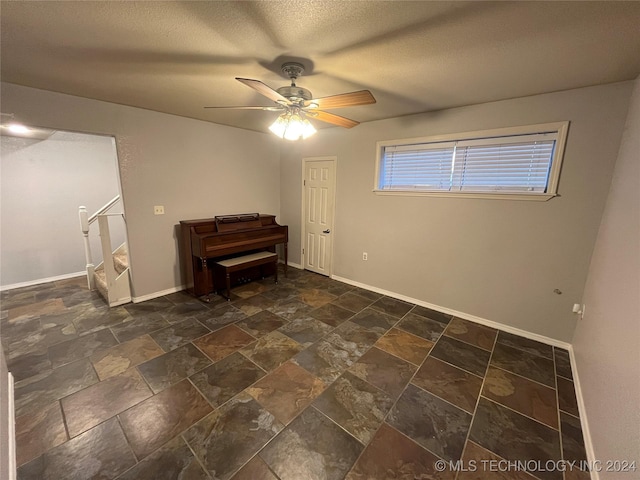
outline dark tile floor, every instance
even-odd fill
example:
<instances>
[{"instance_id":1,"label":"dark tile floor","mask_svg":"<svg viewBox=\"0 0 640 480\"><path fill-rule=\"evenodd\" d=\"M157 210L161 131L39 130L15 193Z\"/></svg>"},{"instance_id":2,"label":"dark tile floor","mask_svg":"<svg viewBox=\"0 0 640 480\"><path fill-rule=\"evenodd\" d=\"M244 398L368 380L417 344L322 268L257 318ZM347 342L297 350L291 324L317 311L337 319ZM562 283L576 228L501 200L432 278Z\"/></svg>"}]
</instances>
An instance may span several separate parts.
<instances>
[{"instance_id":1,"label":"dark tile floor","mask_svg":"<svg viewBox=\"0 0 640 480\"><path fill-rule=\"evenodd\" d=\"M215 296L209 305L180 292L142 303L109 309L77 279L3 292L0 338L15 380L18 477L22 480L99 479L293 479L519 479L564 480L589 478L584 472L532 471L530 475L513 467L505 469L502 460L539 462L586 459L568 352L292 268L276 287L271 278L234 288L231 303ZM456 461L465 469L437 471L437 460Z\"/></svg>"}]
</instances>

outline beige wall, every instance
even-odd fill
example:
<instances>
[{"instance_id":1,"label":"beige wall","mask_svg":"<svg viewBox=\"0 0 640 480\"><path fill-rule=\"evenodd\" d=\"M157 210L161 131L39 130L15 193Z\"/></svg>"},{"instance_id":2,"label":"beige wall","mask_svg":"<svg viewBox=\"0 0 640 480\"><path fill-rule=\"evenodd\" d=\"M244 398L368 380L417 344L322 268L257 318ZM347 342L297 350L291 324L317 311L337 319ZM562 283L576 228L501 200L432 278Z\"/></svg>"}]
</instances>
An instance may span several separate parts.
<instances>
[{"instance_id":1,"label":"beige wall","mask_svg":"<svg viewBox=\"0 0 640 480\"><path fill-rule=\"evenodd\" d=\"M129 236L134 295L138 297L179 286L181 279L175 227L180 220L207 217L220 214L251 212L279 214L279 169L278 143L268 135L150 111L4 83L1 90L2 111L12 113L22 122L37 126L84 132L115 135L120 167L122 189ZM164 205L166 214L162 216L153 216L153 205Z\"/></svg>"},{"instance_id":2,"label":"beige wall","mask_svg":"<svg viewBox=\"0 0 640 480\"><path fill-rule=\"evenodd\" d=\"M367 123L350 130L333 128L321 131L303 144L284 145L281 156L281 219L290 226L290 259L300 263L301 162L304 156L336 155L338 159L335 238L333 273L342 277L448 308L564 341L571 339L575 324L571 309L582 297L588 266L622 134L632 82L534 96ZM566 120L571 122L559 188L560 197L544 202L420 197L377 196L373 193L376 141ZM362 261L362 251L368 252L369 261ZM562 290L562 296L552 293L555 288Z\"/></svg>"},{"instance_id":3,"label":"beige wall","mask_svg":"<svg viewBox=\"0 0 640 480\"><path fill-rule=\"evenodd\" d=\"M116 136L129 234L135 296L142 296L181 285L175 226L180 219L204 217L224 213L250 211L279 214L279 223L290 225L290 259L300 262L301 160L304 156L336 155L338 160L334 271L337 275L435 304L561 340L570 341L576 321L570 307L581 300L587 271L623 128L632 82L627 82L472 106L363 124L352 130L326 129L303 143L283 143L278 160L279 144L271 136L123 106L7 84L1 85L3 109L34 125ZM413 197L385 197L372 194L376 141L556 121L571 121L558 198L545 202ZM153 205L165 205L166 216L153 216ZM370 254L367 263L360 260L363 250ZM555 287L565 292L560 296L553 293Z\"/></svg>"},{"instance_id":4,"label":"beige wall","mask_svg":"<svg viewBox=\"0 0 640 480\"><path fill-rule=\"evenodd\" d=\"M586 307L584 318L578 322L573 340L574 353L596 460L635 460L640 469L640 76L636 81L623 138L614 172L610 190L591 262L584 295ZM625 479L635 477L632 473L615 473L601 472L600 479Z\"/></svg>"}]
</instances>

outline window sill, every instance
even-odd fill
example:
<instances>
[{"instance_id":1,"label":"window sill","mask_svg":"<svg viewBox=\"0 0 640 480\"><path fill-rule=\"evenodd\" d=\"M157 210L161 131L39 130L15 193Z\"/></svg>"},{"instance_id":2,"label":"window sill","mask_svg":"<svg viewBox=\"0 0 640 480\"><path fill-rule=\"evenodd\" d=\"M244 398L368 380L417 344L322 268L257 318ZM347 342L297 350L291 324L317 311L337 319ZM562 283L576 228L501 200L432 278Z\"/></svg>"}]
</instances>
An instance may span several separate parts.
<instances>
[{"instance_id":1,"label":"window sill","mask_svg":"<svg viewBox=\"0 0 640 480\"><path fill-rule=\"evenodd\" d=\"M501 193L493 192L489 193L475 192L449 192L427 191L399 190L382 190L374 189L373 191L376 195L387 196L413 196L466 198L481 199L504 200L529 201L536 201L540 202L547 201L554 197L559 196L556 194L545 193L543 194L509 193Z\"/></svg>"}]
</instances>

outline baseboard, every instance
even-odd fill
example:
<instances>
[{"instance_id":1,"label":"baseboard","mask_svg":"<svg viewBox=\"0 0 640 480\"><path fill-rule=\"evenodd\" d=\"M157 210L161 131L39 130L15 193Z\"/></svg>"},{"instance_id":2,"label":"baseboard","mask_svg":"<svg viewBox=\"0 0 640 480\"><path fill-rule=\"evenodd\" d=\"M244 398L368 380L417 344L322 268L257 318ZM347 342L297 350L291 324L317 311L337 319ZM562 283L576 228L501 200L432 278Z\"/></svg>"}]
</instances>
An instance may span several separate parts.
<instances>
[{"instance_id":1,"label":"baseboard","mask_svg":"<svg viewBox=\"0 0 640 480\"><path fill-rule=\"evenodd\" d=\"M86 271L81 271L57 276L44 278L30 281L17 283L8 285L0 286L0 291L2 291L25 287L62 280L73 278L87 275Z\"/></svg>"},{"instance_id":2,"label":"baseboard","mask_svg":"<svg viewBox=\"0 0 640 480\"><path fill-rule=\"evenodd\" d=\"M110 307L115 307L127 304L132 302L132 298L131 297L127 297L119 300L115 302L109 304Z\"/></svg>"},{"instance_id":3,"label":"baseboard","mask_svg":"<svg viewBox=\"0 0 640 480\"><path fill-rule=\"evenodd\" d=\"M568 348L573 376L573 380L578 406L579 414L587 458L590 465L595 465L596 457L591 435L583 396L580 383L578 370L574 351L572 345ZM594 469L591 473L591 480L599 480L599 473Z\"/></svg>"},{"instance_id":4,"label":"baseboard","mask_svg":"<svg viewBox=\"0 0 640 480\"><path fill-rule=\"evenodd\" d=\"M180 291L185 290L187 285L181 285L176 287L175 287L161 291L137 297L132 297L131 301L134 303L138 303L149 300ZM298 269L303 269L302 265L296 263L288 262L287 265ZM281 259L278 263L284 263Z\"/></svg>"},{"instance_id":5,"label":"baseboard","mask_svg":"<svg viewBox=\"0 0 640 480\"><path fill-rule=\"evenodd\" d=\"M547 344L569 350L572 344L555 339L523 330L518 328L459 311L433 304L417 299L376 287L365 284L342 277L333 274L331 278L342 282L394 298L435 310L467 320L493 328Z\"/></svg>"},{"instance_id":6,"label":"baseboard","mask_svg":"<svg viewBox=\"0 0 640 480\"><path fill-rule=\"evenodd\" d=\"M8 372L7 378L8 386L7 384L8 402L8 432L9 436L8 441L8 453L9 457L8 461L9 475L9 480L15 480L17 475L16 464L16 448L15 425L15 413L14 390L14 379L12 374Z\"/></svg>"},{"instance_id":7,"label":"baseboard","mask_svg":"<svg viewBox=\"0 0 640 480\"><path fill-rule=\"evenodd\" d=\"M303 268L304 267L300 264L288 261L287 264L289 266L302 270ZM279 260L279 263L284 264L284 262L283 260Z\"/></svg>"},{"instance_id":8,"label":"baseboard","mask_svg":"<svg viewBox=\"0 0 640 480\"><path fill-rule=\"evenodd\" d=\"M493 328L551 345L566 349L572 351L569 343L507 325L463 312L433 304L417 299L349 279L332 274L331 278L344 283L368 290L411 303L422 306L458 317L467 320ZM133 303L138 303L156 298L173 293L184 290L187 286L181 285L168 289L137 297L132 297ZM288 265L299 269L303 269L301 265L294 263L288 263Z\"/></svg>"},{"instance_id":9,"label":"baseboard","mask_svg":"<svg viewBox=\"0 0 640 480\"><path fill-rule=\"evenodd\" d=\"M139 303L173 293L175 293L186 289L186 285L181 285L179 286L173 287L165 290L156 292L141 296L137 297L132 297L132 303Z\"/></svg>"}]
</instances>

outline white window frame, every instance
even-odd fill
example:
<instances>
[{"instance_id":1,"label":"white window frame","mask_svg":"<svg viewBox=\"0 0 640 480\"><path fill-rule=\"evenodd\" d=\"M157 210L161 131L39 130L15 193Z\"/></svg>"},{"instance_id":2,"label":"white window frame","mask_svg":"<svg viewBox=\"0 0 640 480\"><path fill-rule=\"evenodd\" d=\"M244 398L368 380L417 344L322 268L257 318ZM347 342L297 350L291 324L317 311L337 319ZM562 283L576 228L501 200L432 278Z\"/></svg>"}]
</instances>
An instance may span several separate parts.
<instances>
[{"instance_id":1,"label":"white window frame","mask_svg":"<svg viewBox=\"0 0 640 480\"><path fill-rule=\"evenodd\" d=\"M559 122L494 129L396 140L377 141L376 146L376 160L373 192L377 195L408 196L425 196L467 198L500 199L540 201L546 201L558 195L557 190L564 153L569 122ZM545 192L507 192L493 191L489 192L473 191L419 190L415 188L403 190L384 190L379 188L381 169L385 147L462 141L535 134L540 133L553 133L557 135L555 147L548 178L547 188Z\"/></svg>"}]
</instances>

